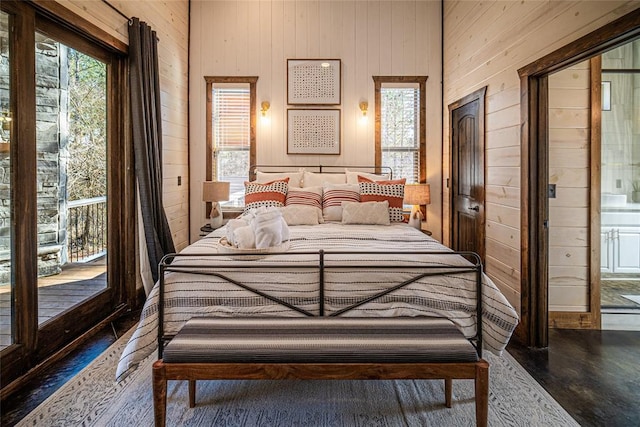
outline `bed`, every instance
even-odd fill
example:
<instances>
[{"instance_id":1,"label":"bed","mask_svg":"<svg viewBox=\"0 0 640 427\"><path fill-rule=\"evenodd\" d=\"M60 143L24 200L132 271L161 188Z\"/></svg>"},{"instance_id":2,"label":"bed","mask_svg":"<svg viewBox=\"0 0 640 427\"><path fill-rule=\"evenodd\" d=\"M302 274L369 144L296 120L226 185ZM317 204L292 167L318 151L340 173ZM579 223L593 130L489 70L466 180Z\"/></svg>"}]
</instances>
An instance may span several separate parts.
<instances>
[{"instance_id":1,"label":"bed","mask_svg":"<svg viewBox=\"0 0 640 427\"><path fill-rule=\"evenodd\" d=\"M479 339L479 345L498 355L504 350L518 322L517 313L487 275L478 276L468 260L418 230L403 223L384 225L348 224L328 221L318 225L294 225L289 227L289 246L287 253L265 254L256 257L238 256L223 250L220 243L226 232L224 227L213 232L172 257L163 270L162 279L153 289L143 308L139 324L122 355L117 370L117 379L121 380L158 346L158 330L162 339L170 339L188 319L197 316L270 316L285 317L320 316L389 317L436 316L450 318L469 339ZM477 337L477 277L481 277L482 319L481 336ZM159 305L160 283L164 294L163 305ZM159 310L164 320L158 328ZM318 263L323 267L323 274L318 274Z\"/></svg>"}]
</instances>

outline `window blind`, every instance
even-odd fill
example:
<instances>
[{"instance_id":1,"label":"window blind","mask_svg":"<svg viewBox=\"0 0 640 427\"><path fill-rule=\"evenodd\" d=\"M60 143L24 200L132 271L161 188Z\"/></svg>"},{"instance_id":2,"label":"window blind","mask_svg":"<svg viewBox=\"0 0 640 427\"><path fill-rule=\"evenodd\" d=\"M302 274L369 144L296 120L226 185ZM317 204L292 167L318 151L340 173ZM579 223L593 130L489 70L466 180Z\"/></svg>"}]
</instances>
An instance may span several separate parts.
<instances>
[{"instance_id":1,"label":"window blind","mask_svg":"<svg viewBox=\"0 0 640 427\"><path fill-rule=\"evenodd\" d=\"M381 87L381 136L382 164L392 168L394 177L405 177L409 183L418 182L420 166L419 145L420 113L419 103L420 97L419 87Z\"/></svg>"},{"instance_id":2,"label":"window blind","mask_svg":"<svg viewBox=\"0 0 640 427\"><path fill-rule=\"evenodd\" d=\"M248 88L213 88L213 117L214 151L227 150L249 150L250 144L250 93Z\"/></svg>"}]
</instances>

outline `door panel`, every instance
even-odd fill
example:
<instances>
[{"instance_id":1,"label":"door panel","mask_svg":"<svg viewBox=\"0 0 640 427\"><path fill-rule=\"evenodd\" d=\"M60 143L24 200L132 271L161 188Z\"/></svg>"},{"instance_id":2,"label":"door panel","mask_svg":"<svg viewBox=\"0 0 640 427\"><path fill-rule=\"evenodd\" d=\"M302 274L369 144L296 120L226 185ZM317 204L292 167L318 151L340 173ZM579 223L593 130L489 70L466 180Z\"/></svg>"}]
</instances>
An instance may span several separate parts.
<instances>
[{"instance_id":1,"label":"door panel","mask_svg":"<svg viewBox=\"0 0 640 427\"><path fill-rule=\"evenodd\" d=\"M11 108L12 89L11 84L11 63L10 50L6 45L0 52L2 63L0 67L0 81L3 82L0 92L0 186L2 190L0 209L0 225L2 232L0 239L0 350L9 346L15 342L14 290L11 279L13 252L12 208L11 185L12 156L11 155L13 118ZM0 37L5 40L12 40L10 21L10 14L0 11Z\"/></svg>"},{"instance_id":2,"label":"door panel","mask_svg":"<svg viewBox=\"0 0 640 427\"><path fill-rule=\"evenodd\" d=\"M484 166L484 95L487 88L484 88L450 106L452 149L452 249L457 250L472 251L478 253L484 262L485 251Z\"/></svg>"},{"instance_id":3,"label":"door panel","mask_svg":"<svg viewBox=\"0 0 640 427\"><path fill-rule=\"evenodd\" d=\"M131 144L124 136L124 56L70 29L76 26L41 15L31 2L3 0L0 4L0 228L0 384L4 387L36 366L101 322L123 305L125 279L134 284L135 257L133 216L134 210ZM12 120L8 125L4 119L10 112ZM107 263L106 258L107 249L113 258Z\"/></svg>"},{"instance_id":4,"label":"door panel","mask_svg":"<svg viewBox=\"0 0 640 427\"><path fill-rule=\"evenodd\" d=\"M106 190L107 64L37 31L35 43L36 70L36 139L37 161L38 253L37 258L38 280L38 324L51 321L70 308L87 300L107 287L106 265L107 231L106 212L107 194Z\"/></svg>"}]
</instances>

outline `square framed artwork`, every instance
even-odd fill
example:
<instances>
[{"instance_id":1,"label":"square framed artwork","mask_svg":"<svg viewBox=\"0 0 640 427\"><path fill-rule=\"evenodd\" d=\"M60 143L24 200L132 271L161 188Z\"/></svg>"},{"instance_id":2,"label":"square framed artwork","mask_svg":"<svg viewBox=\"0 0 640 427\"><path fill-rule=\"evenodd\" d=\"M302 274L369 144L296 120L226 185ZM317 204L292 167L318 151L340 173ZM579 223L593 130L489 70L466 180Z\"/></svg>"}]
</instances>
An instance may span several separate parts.
<instances>
[{"instance_id":1,"label":"square framed artwork","mask_svg":"<svg viewBox=\"0 0 640 427\"><path fill-rule=\"evenodd\" d=\"M340 115L341 111L336 109L287 109L287 154L340 154Z\"/></svg>"},{"instance_id":2,"label":"square framed artwork","mask_svg":"<svg viewBox=\"0 0 640 427\"><path fill-rule=\"evenodd\" d=\"M341 101L341 60L337 59L287 59L287 102L291 105L340 105Z\"/></svg>"}]
</instances>

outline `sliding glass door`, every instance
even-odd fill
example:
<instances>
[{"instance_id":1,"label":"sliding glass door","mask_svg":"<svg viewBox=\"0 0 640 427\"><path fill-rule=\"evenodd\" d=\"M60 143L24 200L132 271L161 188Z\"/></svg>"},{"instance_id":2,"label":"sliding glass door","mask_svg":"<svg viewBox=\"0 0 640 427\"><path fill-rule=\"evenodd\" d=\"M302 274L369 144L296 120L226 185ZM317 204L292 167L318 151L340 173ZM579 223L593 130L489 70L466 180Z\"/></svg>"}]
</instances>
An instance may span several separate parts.
<instances>
[{"instance_id":1,"label":"sliding glass door","mask_svg":"<svg viewBox=\"0 0 640 427\"><path fill-rule=\"evenodd\" d=\"M1 370L3 386L84 333L116 311L124 299L124 271L132 267L131 239L122 238L127 206L134 204L124 197L132 193L125 177L129 153L123 131L123 57L44 15L29 3L2 1L0 20L0 179L0 247L0 342Z\"/></svg>"},{"instance_id":2,"label":"sliding glass door","mask_svg":"<svg viewBox=\"0 0 640 427\"><path fill-rule=\"evenodd\" d=\"M11 278L13 253L12 205L11 159L10 152L12 138L11 131L12 125L11 102L12 97L11 76L11 54L7 41L12 38L11 25L11 16L7 13L0 11L0 202L0 318L0 349L10 346L14 341L14 308L12 303L14 294Z\"/></svg>"}]
</instances>

